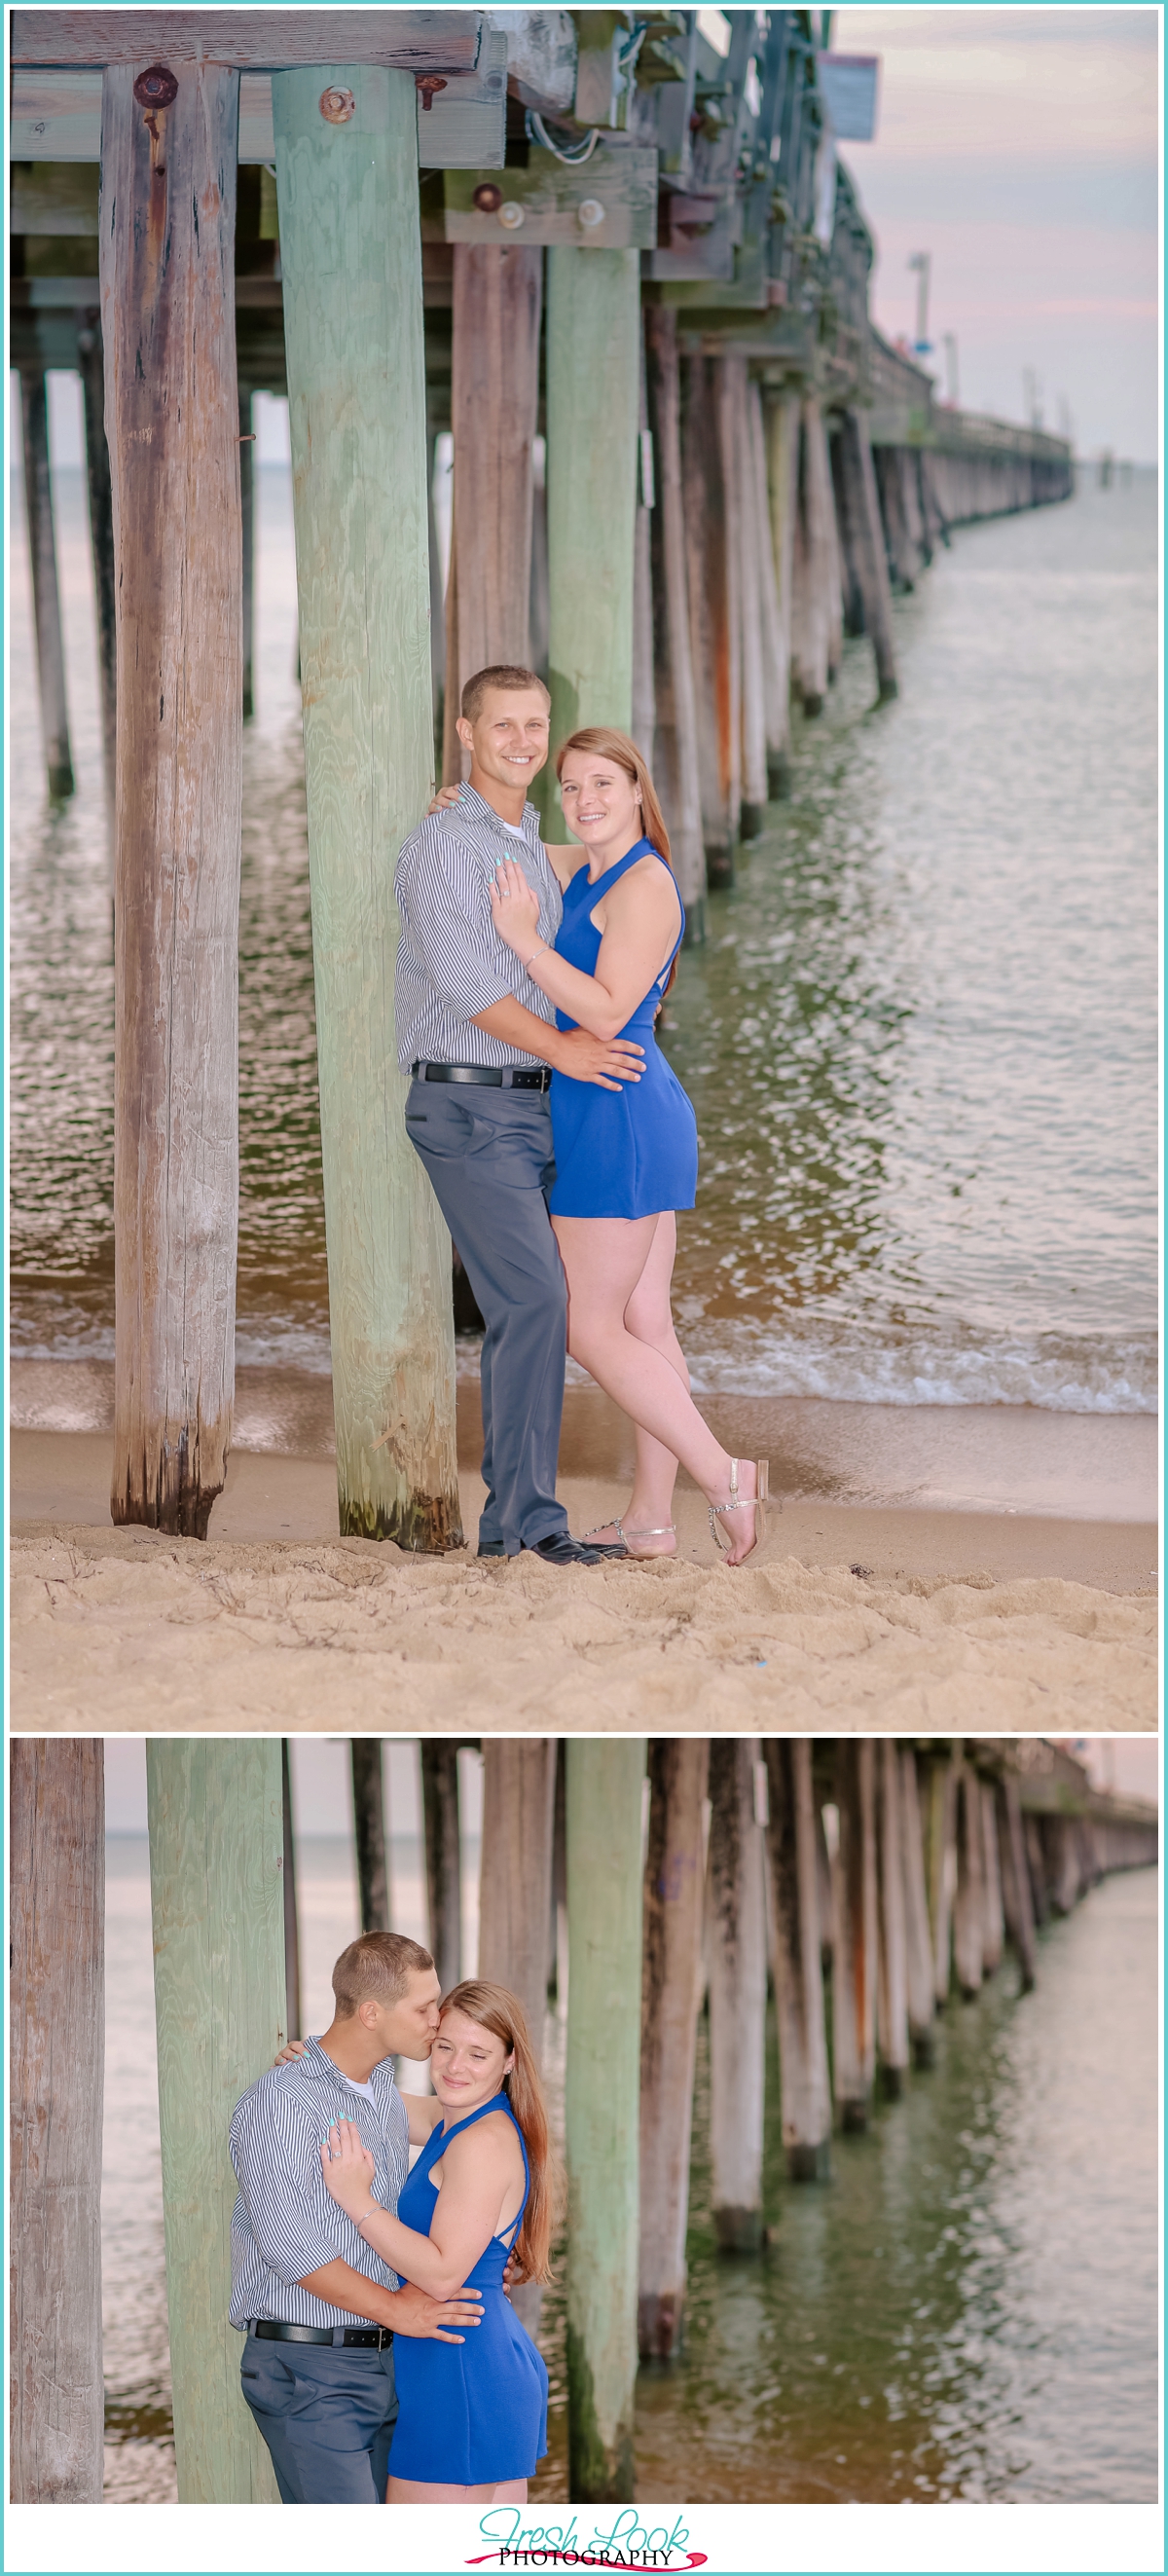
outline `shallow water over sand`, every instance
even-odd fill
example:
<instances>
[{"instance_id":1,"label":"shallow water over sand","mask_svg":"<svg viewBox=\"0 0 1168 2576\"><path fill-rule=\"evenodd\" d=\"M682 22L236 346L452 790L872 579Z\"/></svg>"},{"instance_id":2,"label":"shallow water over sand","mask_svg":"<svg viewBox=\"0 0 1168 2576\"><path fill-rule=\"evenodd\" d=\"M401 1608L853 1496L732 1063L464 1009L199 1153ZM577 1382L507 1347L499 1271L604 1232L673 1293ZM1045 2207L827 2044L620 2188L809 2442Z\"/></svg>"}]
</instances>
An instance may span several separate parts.
<instances>
[{"instance_id":1,"label":"shallow water over sand","mask_svg":"<svg viewBox=\"0 0 1168 2576\"><path fill-rule=\"evenodd\" d=\"M708 946L683 955L665 1043L697 1106L703 1159L698 1209L681 1224L677 1311L701 1388L906 1405L1025 1404L1075 1412L1149 1411L1155 1404L1155 481L1139 475L1130 486L963 532L896 610L902 696L873 715L869 648L853 643L824 718L797 731L795 793L711 908ZM21 510L13 510L12 711L13 1281L17 1351L97 1357L112 1351L112 968L85 515L79 476L58 476L58 507L78 796L56 816L43 806ZM288 477L272 468L259 475L257 717L247 736L241 958L240 1361L327 1370L327 1307Z\"/></svg>"},{"instance_id":2,"label":"shallow water over sand","mask_svg":"<svg viewBox=\"0 0 1168 2576\"><path fill-rule=\"evenodd\" d=\"M975 2004L951 2003L940 2029L937 2066L879 2112L870 2136L837 2139L830 2185L789 2186L783 2172L772 2014L764 2203L773 2243L757 2260L718 2256L709 2213L706 2044L700 2036L689 2247L689 2327L682 2361L641 2370L637 2394L637 2476L640 2501L1143 2501L1155 2497L1157 2466L1156 1873L1110 1879L1040 1938L1037 1990L1021 2000L1010 1958ZM152 2006L148 1866L145 1838L117 1837L110 1849L104 2255L108 2416L107 2495L129 2502L173 2499ZM307 2026L321 2028L330 1962L356 1928L351 1846L323 1839L301 1845L299 1886ZM549 2292L541 2335L552 2381L549 2455L532 2492L536 2503L567 2498L561 2289ZM550 2015L546 2034L553 2105L560 2097L564 2024ZM417 1871L413 1851L393 1845L406 1930Z\"/></svg>"}]
</instances>

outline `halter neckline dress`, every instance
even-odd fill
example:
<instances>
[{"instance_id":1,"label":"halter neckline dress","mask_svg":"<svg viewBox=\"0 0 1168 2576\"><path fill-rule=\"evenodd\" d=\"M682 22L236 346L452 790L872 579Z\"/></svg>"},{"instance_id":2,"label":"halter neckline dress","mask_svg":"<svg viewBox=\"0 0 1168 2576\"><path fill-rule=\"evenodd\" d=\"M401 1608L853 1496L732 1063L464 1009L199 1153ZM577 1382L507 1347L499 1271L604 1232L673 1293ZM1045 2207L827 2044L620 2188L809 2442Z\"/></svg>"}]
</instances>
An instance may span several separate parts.
<instances>
[{"instance_id":1,"label":"halter neckline dress","mask_svg":"<svg viewBox=\"0 0 1168 2576\"><path fill-rule=\"evenodd\" d=\"M491 2113L504 2111L514 2124L524 2162L524 2197L514 2221L492 2239L466 2279L483 2296L482 2322L459 2345L410 2337L394 2338L394 2358L399 2407L389 2461L390 2476L426 2484L478 2486L530 2479L547 2448L548 2375L542 2357L518 2319L502 2287L503 2273L531 2192L525 2141L506 2094L500 2093L448 2129L438 2124L414 2165L400 2194L396 2213L404 2225L428 2236L439 2193L429 2172L457 2135Z\"/></svg>"},{"instance_id":2,"label":"halter neckline dress","mask_svg":"<svg viewBox=\"0 0 1168 2576\"><path fill-rule=\"evenodd\" d=\"M620 1033L645 1049L642 1078L611 1091L554 1071L549 1092L556 1176L547 1204L554 1215L634 1219L694 1206L697 1175L697 1131L692 1105L656 1042L655 1019L665 983L684 934L685 914L678 895L681 922L671 955ZM603 936L589 917L598 900L647 854L667 864L644 836L625 856L590 884L586 865L573 876L564 894L562 919L555 941L555 952L586 975L594 975ZM566 1032L578 1024L557 1010L557 1026Z\"/></svg>"}]
</instances>

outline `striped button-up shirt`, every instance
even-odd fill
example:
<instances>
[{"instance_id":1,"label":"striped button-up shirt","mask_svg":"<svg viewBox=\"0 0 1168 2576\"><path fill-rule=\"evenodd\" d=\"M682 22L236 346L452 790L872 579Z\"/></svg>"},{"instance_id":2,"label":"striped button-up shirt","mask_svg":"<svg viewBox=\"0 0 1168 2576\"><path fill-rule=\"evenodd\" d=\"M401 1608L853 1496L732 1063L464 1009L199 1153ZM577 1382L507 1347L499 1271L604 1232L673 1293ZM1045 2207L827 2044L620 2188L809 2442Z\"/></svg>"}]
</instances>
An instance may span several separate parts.
<instances>
[{"instance_id":1,"label":"striped button-up shirt","mask_svg":"<svg viewBox=\"0 0 1168 2576\"><path fill-rule=\"evenodd\" d=\"M509 995L518 999L533 1013L554 1027L555 1007L529 980L517 957L498 937L491 914L490 890L500 857L518 854L529 884L539 896L539 936L552 944L562 916L560 887L544 854L536 807L525 804L521 833L508 827L477 792L464 784L460 805L428 815L403 844L394 876L402 927L396 970L396 1021L399 1063L406 1069L416 1060L484 1066L531 1065L542 1061L472 1025L475 1016Z\"/></svg>"},{"instance_id":2,"label":"striped button-up shirt","mask_svg":"<svg viewBox=\"0 0 1168 2576\"><path fill-rule=\"evenodd\" d=\"M400 2280L365 2243L351 2218L332 2200L323 2180L320 2150L334 2121L352 2118L375 2160L374 2198L393 2214L408 2171L408 2119L387 2058L372 2071L369 2097L349 2086L316 2040L309 2039L303 2056L264 2074L238 2102L230 2127L230 2153L240 2188L231 2221L232 2292L229 2321L239 2328L255 2317L319 2327L369 2323L368 2317L333 2306L299 2287L304 2277L339 2257L385 2290L397 2290Z\"/></svg>"}]
</instances>

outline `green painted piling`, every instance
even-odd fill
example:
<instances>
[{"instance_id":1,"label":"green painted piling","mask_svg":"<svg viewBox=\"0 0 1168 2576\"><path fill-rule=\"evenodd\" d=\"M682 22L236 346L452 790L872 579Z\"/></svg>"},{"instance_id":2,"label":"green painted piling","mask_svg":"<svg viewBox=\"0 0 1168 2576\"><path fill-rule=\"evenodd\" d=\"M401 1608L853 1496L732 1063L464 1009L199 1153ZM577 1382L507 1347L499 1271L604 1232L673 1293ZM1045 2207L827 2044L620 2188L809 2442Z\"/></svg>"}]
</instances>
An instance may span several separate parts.
<instances>
[{"instance_id":1,"label":"green painted piling","mask_svg":"<svg viewBox=\"0 0 1168 2576\"><path fill-rule=\"evenodd\" d=\"M637 2362L640 2005L642 1962L641 1815L646 1746L641 1739L570 1739L567 1748L567 1884L569 1987L565 2112L568 2189L567 2355L570 2493L580 2502L633 2501L633 2407Z\"/></svg>"},{"instance_id":2,"label":"green painted piling","mask_svg":"<svg viewBox=\"0 0 1168 2576\"><path fill-rule=\"evenodd\" d=\"M360 65L274 73L272 86L291 437L340 1531L436 1552L461 1543L454 1432L454 1371L449 1238L402 1124L406 1080L397 1070L393 1002L398 923L391 885L397 851L429 801L432 755L426 423L415 88L409 74Z\"/></svg>"},{"instance_id":3,"label":"green painted piling","mask_svg":"<svg viewBox=\"0 0 1168 2576\"><path fill-rule=\"evenodd\" d=\"M287 2037L284 1948L282 1764L279 1736L232 1740L162 1738L146 1746L167 2291L179 2503L275 2503L278 2495L268 2456L239 2391L241 2336L228 2322L230 2279L229 2227L236 2187L228 2150L229 2123L237 2099L272 2062Z\"/></svg>"},{"instance_id":4,"label":"green painted piling","mask_svg":"<svg viewBox=\"0 0 1168 2576\"><path fill-rule=\"evenodd\" d=\"M564 247L549 249L547 280L547 466L550 639L551 743L553 748L578 726L607 724L628 732L632 723L634 550L640 371L639 252ZM544 831L549 840L568 839L550 764L543 782Z\"/></svg>"}]
</instances>

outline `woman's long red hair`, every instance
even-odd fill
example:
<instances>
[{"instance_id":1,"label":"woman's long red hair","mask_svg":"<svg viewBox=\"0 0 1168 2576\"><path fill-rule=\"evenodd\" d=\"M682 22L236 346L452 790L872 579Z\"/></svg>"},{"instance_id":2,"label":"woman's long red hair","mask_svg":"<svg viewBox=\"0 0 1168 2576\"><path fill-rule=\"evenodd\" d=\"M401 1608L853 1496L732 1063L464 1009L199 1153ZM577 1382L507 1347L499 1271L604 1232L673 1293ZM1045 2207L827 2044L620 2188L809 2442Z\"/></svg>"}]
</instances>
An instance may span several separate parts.
<instances>
[{"instance_id":1,"label":"woman's long red hair","mask_svg":"<svg viewBox=\"0 0 1168 2576\"><path fill-rule=\"evenodd\" d=\"M618 729L609 727L589 727L577 730L564 741L557 750L554 763L557 779L562 780L562 770L568 754L574 752L610 760L621 768L639 790L644 835L672 870L669 835L648 765L633 740ZM668 993L676 977L677 958L672 962L662 996Z\"/></svg>"},{"instance_id":2,"label":"woman's long red hair","mask_svg":"<svg viewBox=\"0 0 1168 2576\"><path fill-rule=\"evenodd\" d=\"M550 2137L546 2103L522 2004L514 1993L491 1980L464 1980L442 1999L440 2013L455 2009L502 2040L515 2062L502 2084L526 2147L530 2179L529 2196L514 2250L520 2278L545 2283L550 2277L550 2245L556 2213L557 2168Z\"/></svg>"}]
</instances>

